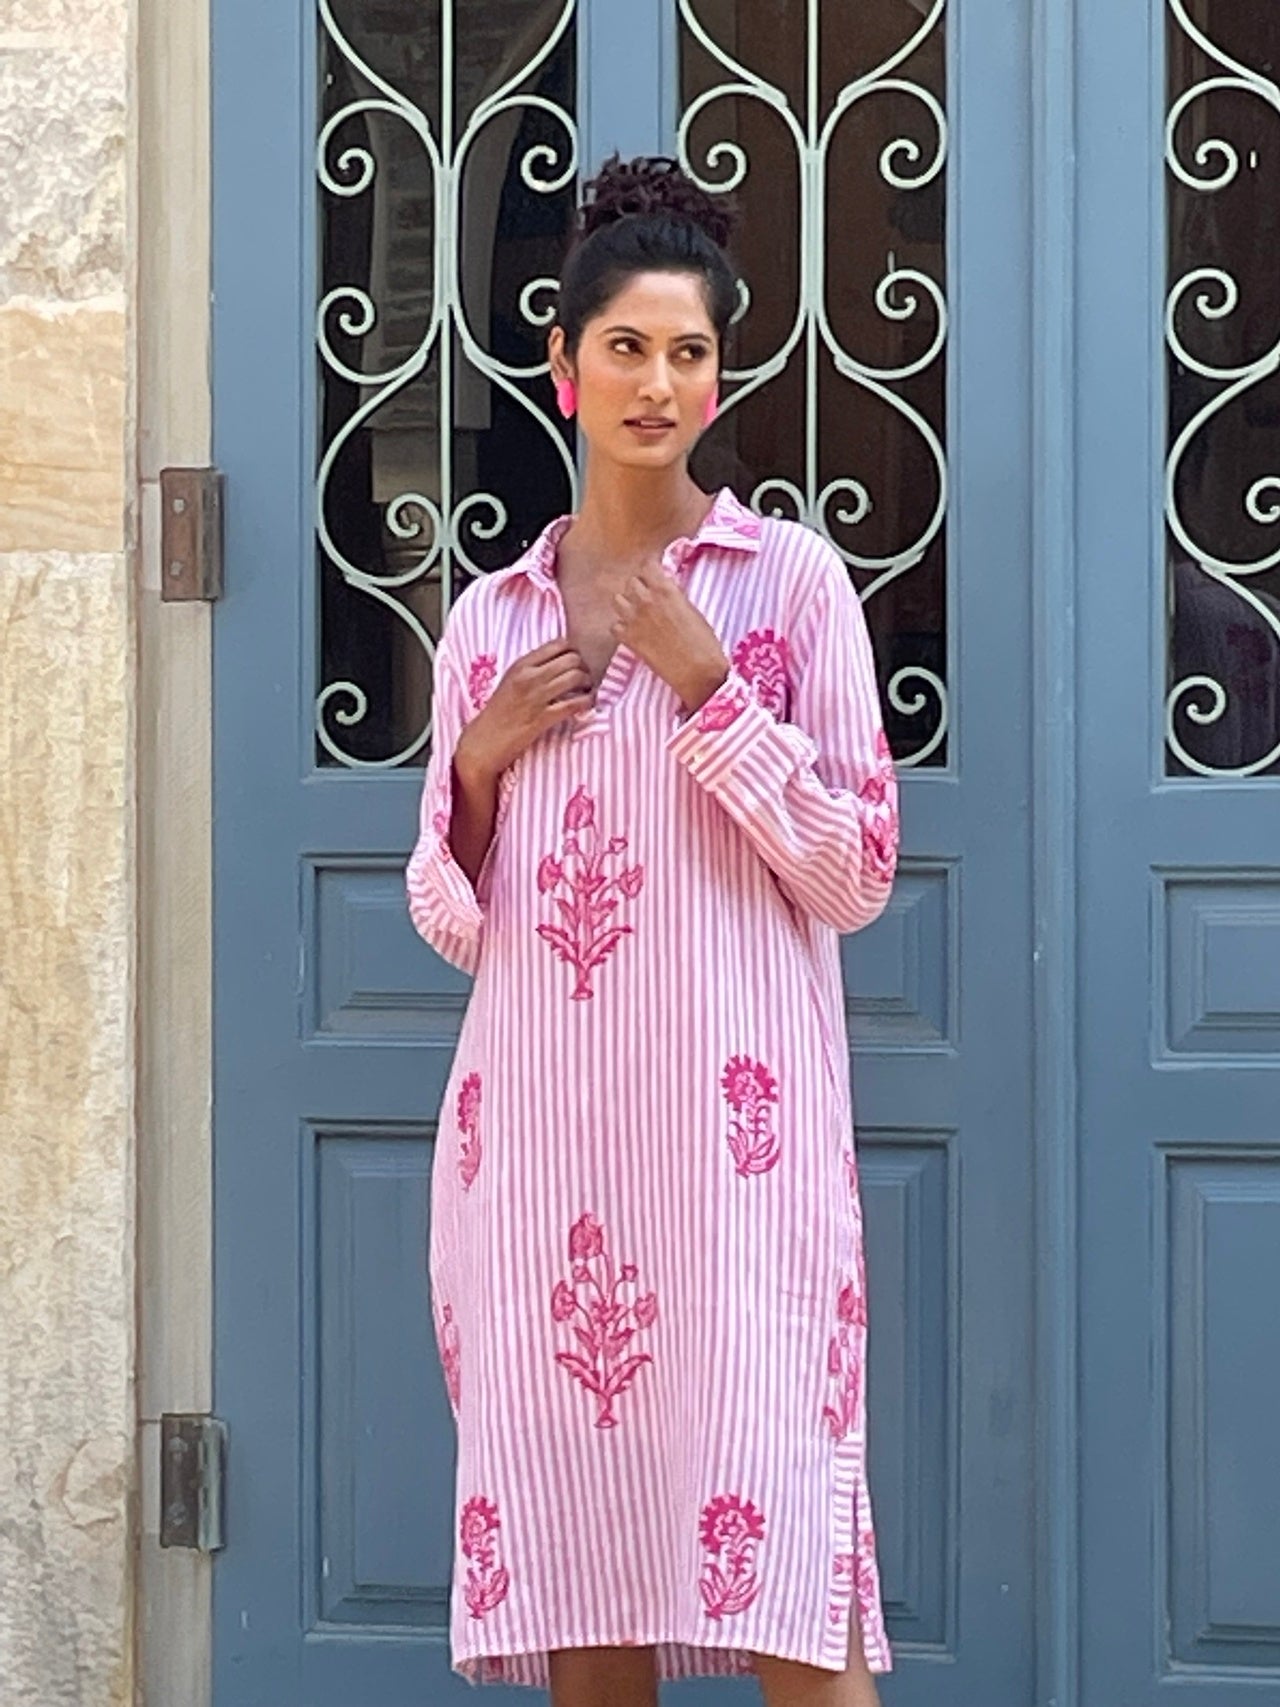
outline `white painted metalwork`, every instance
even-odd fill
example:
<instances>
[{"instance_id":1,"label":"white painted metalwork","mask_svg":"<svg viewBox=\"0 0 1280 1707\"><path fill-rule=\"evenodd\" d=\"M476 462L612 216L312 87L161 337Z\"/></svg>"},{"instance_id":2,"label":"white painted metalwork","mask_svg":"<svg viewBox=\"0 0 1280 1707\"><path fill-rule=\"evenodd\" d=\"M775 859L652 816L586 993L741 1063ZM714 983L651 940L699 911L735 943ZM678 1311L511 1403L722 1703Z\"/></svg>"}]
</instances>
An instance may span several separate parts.
<instances>
[{"instance_id":1,"label":"white painted metalwork","mask_svg":"<svg viewBox=\"0 0 1280 1707\"><path fill-rule=\"evenodd\" d=\"M562 150L541 143L528 149L520 162L521 177L531 191L550 194L564 188L578 171L577 130L573 114L525 86L552 53L574 20L577 0L566 0L536 52L479 102L456 139L455 15L452 0L439 0L440 116L438 133L425 113L369 65L352 44L334 15L332 0L318 0L320 21L331 44L378 94L349 101L331 116L320 131L317 147L317 177L328 194L348 198L366 193L374 183L378 164L365 146L347 146L329 163L334 138L344 124L360 114L380 112L405 123L420 143L431 169L435 236L432 265L431 313L416 348L386 372L355 371L338 359L328 335L332 316L346 335L367 335L377 323L378 307L366 291L351 285L330 289L318 306L316 337L321 360L335 374L363 388L362 400L323 449L316 485L316 530L322 550L350 585L381 602L432 659L436 640L412 609L395 596L396 590L435 574L440 580L445 614L453 596L453 564L479 574L467 542L494 538L508 523L507 509L497 492L457 492L446 401L454 394L455 337L466 362L510 396L543 427L563 464L571 491L577 489L574 462L559 430L515 382L547 372L546 361L522 368L505 363L483 348L466 319L460 278L459 215L463 170L477 138L496 118L517 108L536 107L552 115L565 134ZM396 574L380 575L347 559L333 538L326 515L330 474L344 447L366 420L424 372L437 356L441 501L413 491L400 492L386 507L387 527L399 540L424 542L418 559ZM426 747L430 720L399 751L377 760L359 759L341 749L326 723L352 727L368 714L367 694L355 681L326 684L316 698L315 720L318 739L332 759L355 768L389 768L411 761ZM530 325L547 326L554 313L555 279L541 278L528 281L519 297L520 312ZM537 294L548 293L552 306L536 307Z\"/></svg>"},{"instance_id":2,"label":"white painted metalwork","mask_svg":"<svg viewBox=\"0 0 1280 1707\"><path fill-rule=\"evenodd\" d=\"M348 200L369 193L379 168L369 147L337 144L343 126L360 115L380 113L407 126L421 147L431 173L435 229L430 314L417 345L399 360L361 372L344 362L332 346L332 326L353 337L367 336L377 326L379 307L369 292L353 284L332 287L318 305L316 335L320 359L331 374L361 388L360 401L323 448L316 485L316 531L321 550L350 586L379 601L431 659L436 637L398 594L412 583L438 579L445 614L452 600L454 565L479 574L468 545L501 534L509 516L500 493L457 491L445 403L452 395L457 346L465 362L535 418L556 449L574 505L577 501L576 469L559 427L516 383L547 372L546 360L523 368L504 363L482 347L467 322L460 279L459 206L463 169L478 136L496 117L517 107L538 107L552 115L565 137L564 148L532 147L519 164L523 181L534 192L553 193L568 184L578 168L578 138L574 115L525 87L574 22L576 0L566 0L537 51L476 106L456 140L455 16L452 0L439 0L440 125L367 63L337 21L332 0L317 0L326 38L372 92L347 102L326 120L317 139L317 176L325 193ZM677 146L685 168L711 192L733 189L750 168L744 149L727 139L706 150L705 170L727 173L711 182L688 159L688 129L710 102L734 98L764 101L779 113L793 140L800 166L800 290L794 320L779 350L751 369L727 370L726 414L778 376L797 350L806 366L804 487L780 477L765 479L751 496L756 508L786 508L831 538L831 521L851 528L871 511L874 496L855 472L819 485L816 420L817 367L820 347L844 379L886 403L924 443L937 471L937 504L920 534L886 557L869 557L832 541L847 563L873 572L864 601L918 565L944 524L947 499L946 457L938 430L898 389L942 357L948 332L944 293L940 282L889 257L875 293L876 310L887 320L908 321L924 309L932 315L932 337L917 358L896 368L876 368L839 344L823 298L824 193L830 144L844 117L867 97L892 91L922 105L937 140L928 151L905 135L883 146L877 163L884 182L898 190L922 189L942 173L948 148L946 116L934 93L899 72L942 19L946 0L915 0L923 17L902 45L879 65L843 88L822 114L818 94L818 0L807 0L807 111L794 113L783 91L736 60L704 29L691 0L676 0L682 22L728 74L725 81L699 95L681 117ZM332 534L327 513L330 476L345 447L366 421L424 373L434 357L437 365L440 497L404 490L385 505L387 530L406 543L421 541L421 554L394 573L378 573L347 558ZM342 679L322 686L315 707L316 736L331 759L354 768L390 768L416 759L429 741L430 720L396 752L372 761L344 751L333 730L360 724L368 712L367 692L356 682ZM921 764L939 749L948 728L947 686L934 670L911 664L895 672L887 689L892 705L906 717L937 711L929 733L900 764ZM547 327L554 316L555 279L538 277L522 287L518 305L526 324ZM750 303L749 282L740 281L740 316Z\"/></svg>"},{"instance_id":3,"label":"white painted metalwork","mask_svg":"<svg viewBox=\"0 0 1280 1707\"><path fill-rule=\"evenodd\" d=\"M1241 297L1237 280L1223 268L1207 265L1194 267L1170 284L1165 311L1165 336L1174 358L1190 371L1222 385L1176 435L1167 453L1164 502L1168 526L1178 544L1200 571L1247 605L1280 643L1280 605L1248 585L1247 578L1262 575L1280 563L1280 546L1246 563L1231 562L1216 554L1209 542L1195 539L1179 510L1176 487L1179 469L1189 446L1227 407L1280 370L1280 340L1251 360L1232 366L1212 365L1194 356L1179 331L1179 317L1189 296L1202 322L1222 321L1235 313ZM1179 130L1191 106L1216 90L1235 90L1265 101L1280 117L1280 88L1273 79L1240 63L1202 31L1187 14L1185 0L1168 0L1170 22L1222 69L1193 83L1170 103L1166 126L1165 156L1168 169L1186 188L1209 195L1232 183L1241 169L1238 149L1224 137L1200 138L1191 155L1196 171L1189 168L1179 150ZM1190 770L1203 776L1251 777L1280 762L1280 740L1265 754L1235 767L1211 767L1190 753L1178 736L1174 714L1181 708L1188 720L1203 727L1217 722L1228 708L1231 687L1210 675L1185 676L1167 693L1164 728L1170 751ZM1244 510L1251 520L1265 527L1280 524L1280 474L1256 479L1243 496Z\"/></svg>"},{"instance_id":4,"label":"white painted metalwork","mask_svg":"<svg viewBox=\"0 0 1280 1707\"><path fill-rule=\"evenodd\" d=\"M760 101L778 115L793 143L799 168L799 289L793 320L778 350L751 368L725 370L726 379L739 382L722 407L726 415L779 376L798 350L805 365L805 418L795 426L805 437L805 484L779 478L765 478L750 497L755 508L788 511L823 532L848 564L875 572L862 592L864 602L918 565L944 525L948 493L946 454L936 427L895 388L943 358L948 325L943 285L917 269L897 266L891 253L875 293L876 310L887 319L909 321L926 303L935 327L927 348L914 360L897 368L875 368L842 346L830 325L823 289L825 195L830 147L841 121L866 97L892 91L921 104L931 121L936 142L927 152L911 137L899 136L880 150L879 169L884 182L899 190L923 189L943 172L949 143L946 115L934 93L898 72L940 24L946 0L930 0L916 29L885 61L841 88L824 115L819 102L819 0L806 0L806 111L796 113L783 90L744 63L713 37L697 15L696 0L678 0L679 17L691 35L723 70L726 78L700 93L683 112L677 134L680 163L709 193L727 193L741 184L750 169L746 151L727 138L705 148L701 164L689 155L689 129L709 105L728 100ZM854 527L873 509L873 495L854 472L818 485L817 375L819 353L824 350L840 376L886 403L925 444L937 472L937 503L923 530L888 556L870 557L844 546L832 536L831 516L845 527ZM932 670L911 664L896 671L888 685L889 700L900 713L915 717L936 703L937 723L915 751L895 757L901 766L921 765L938 749L948 730L947 684Z\"/></svg>"}]
</instances>

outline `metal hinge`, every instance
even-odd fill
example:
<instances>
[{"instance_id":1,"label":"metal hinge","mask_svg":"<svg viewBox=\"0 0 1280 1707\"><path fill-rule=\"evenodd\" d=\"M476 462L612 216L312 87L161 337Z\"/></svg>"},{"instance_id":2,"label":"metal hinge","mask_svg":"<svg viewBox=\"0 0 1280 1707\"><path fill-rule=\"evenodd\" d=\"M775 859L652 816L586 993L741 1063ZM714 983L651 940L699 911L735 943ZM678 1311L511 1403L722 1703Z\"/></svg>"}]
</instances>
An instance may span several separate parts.
<instances>
[{"instance_id":1,"label":"metal hinge","mask_svg":"<svg viewBox=\"0 0 1280 1707\"><path fill-rule=\"evenodd\" d=\"M172 602L216 600L222 593L223 545L223 474L215 468L170 467L161 470L161 600Z\"/></svg>"},{"instance_id":2,"label":"metal hinge","mask_svg":"<svg viewBox=\"0 0 1280 1707\"><path fill-rule=\"evenodd\" d=\"M180 1547L212 1552L224 1547L223 1528L227 1424L221 1419L208 1414L168 1413L161 1416L161 1507L160 1544L164 1547Z\"/></svg>"}]
</instances>

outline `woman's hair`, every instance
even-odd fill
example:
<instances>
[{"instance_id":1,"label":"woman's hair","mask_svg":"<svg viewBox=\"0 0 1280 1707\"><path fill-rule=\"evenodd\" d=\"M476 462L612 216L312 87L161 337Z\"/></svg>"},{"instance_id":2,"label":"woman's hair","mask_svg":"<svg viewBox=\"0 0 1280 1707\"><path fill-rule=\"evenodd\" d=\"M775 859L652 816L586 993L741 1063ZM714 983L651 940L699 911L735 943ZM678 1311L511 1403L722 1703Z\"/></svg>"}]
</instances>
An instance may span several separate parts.
<instances>
[{"instance_id":1,"label":"woman's hair","mask_svg":"<svg viewBox=\"0 0 1280 1707\"><path fill-rule=\"evenodd\" d=\"M713 197L697 185L670 156L642 156L623 162L617 152L604 162L599 173L585 184L574 239L561 273L556 320L563 330L568 350L574 352L585 323L599 314L632 274L649 271L689 272L701 277L709 316L722 342L738 301L736 276L724 251L736 225L736 210L725 197Z\"/></svg>"}]
</instances>

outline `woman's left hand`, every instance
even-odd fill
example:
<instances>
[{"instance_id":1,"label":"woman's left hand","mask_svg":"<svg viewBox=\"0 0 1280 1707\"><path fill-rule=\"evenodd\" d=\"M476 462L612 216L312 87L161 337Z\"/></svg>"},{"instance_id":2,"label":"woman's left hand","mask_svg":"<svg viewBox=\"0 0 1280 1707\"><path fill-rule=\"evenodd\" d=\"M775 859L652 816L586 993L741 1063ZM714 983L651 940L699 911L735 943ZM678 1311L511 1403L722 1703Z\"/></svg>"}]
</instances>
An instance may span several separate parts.
<instances>
[{"instance_id":1,"label":"woman's left hand","mask_svg":"<svg viewBox=\"0 0 1280 1707\"><path fill-rule=\"evenodd\" d=\"M615 617L612 628L613 639L627 646L676 691L689 715L698 709L725 680L730 664L713 629L688 598L676 580L655 560L635 573L614 599Z\"/></svg>"}]
</instances>

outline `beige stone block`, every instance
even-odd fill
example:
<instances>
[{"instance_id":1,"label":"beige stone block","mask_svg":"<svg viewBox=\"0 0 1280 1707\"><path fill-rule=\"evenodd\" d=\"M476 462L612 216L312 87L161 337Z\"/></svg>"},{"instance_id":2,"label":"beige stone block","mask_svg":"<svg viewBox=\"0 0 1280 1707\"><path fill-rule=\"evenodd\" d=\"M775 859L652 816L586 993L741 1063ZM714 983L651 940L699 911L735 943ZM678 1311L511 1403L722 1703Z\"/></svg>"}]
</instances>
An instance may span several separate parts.
<instances>
[{"instance_id":1,"label":"beige stone block","mask_svg":"<svg viewBox=\"0 0 1280 1707\"><path fill-rule=\"evenodd\" d=\"M0 51L8 43L38 38L71 44L91 40L104 47L117 46L124 53L128 26L127 8L123 0L0 0Z\"/></svg>"},{"instance_id":2,"label":"beige stone block","mask_svg":"<svg viewBox=\"0 0 1280 1707\"><path fill-rule=\"evenodd\" d=\"M125 274L126 109L125 98L127 60L121 13L121 41L115 53L93 44L59 47L40 44L0 47L0 240L0 297L22 294L63 300L111 295L123 289Z\"/></svg>"},{"instance_id":3,"label":"beige stone block","mask_svg":"<svg viewBox=\"0 0 1280 1707\"><path fill-rule=\"evenodd\" d=\"M168 464L204 465L210 458L210 249L209 24L207 0L171 0L165 4L143 6L138 17L137 111L140 134L137 168L138 220L146 239L139 247L136 318L139 398L138 438L140 475L147 481Z\"/></svg>"},{"instance_id":4,"label":"beige stone block","mask_svg":"<svg viewBox=\"0 0 1280 1707\"><path fill-rule=\"evenodd\" d=\"M0 550L119 550L123 545L126 503L124 461L126 380L125 318L122 304L80 305L63 309L29 302L0 307Z\"/></svg>"},{"instance_id":5,"label":"beige stone block","mask_svg":"<svg viewBox=\"0 0 1280 1707\"><path fill-rule=\"evenodd\" d=\"M133 1693L131 1540L137 1499L134 1442L135 1331L134 990L132 645L129 578L121 554L0 556L0 630L4 646L6 717L0 721L0 1146L0 1600L0 1667L4 1701L18 1707L125 1706Z\"/></svg>"}]
</instances>

